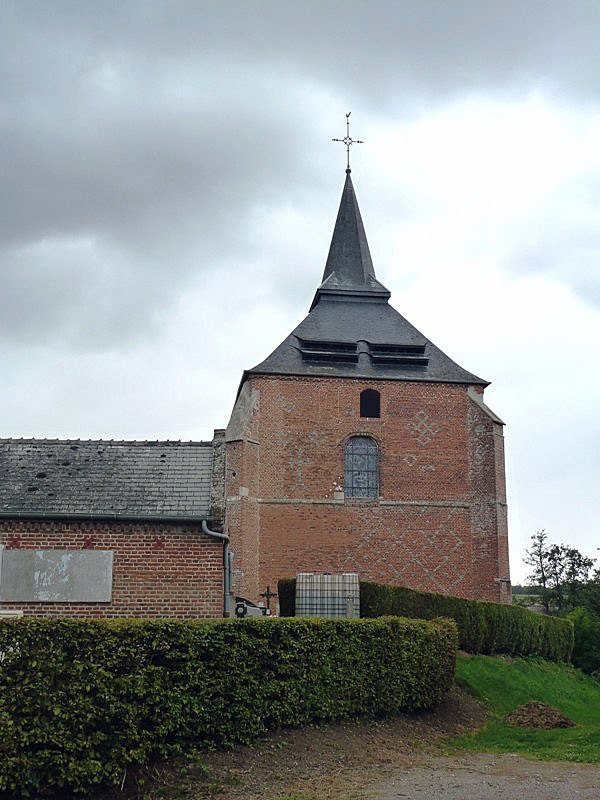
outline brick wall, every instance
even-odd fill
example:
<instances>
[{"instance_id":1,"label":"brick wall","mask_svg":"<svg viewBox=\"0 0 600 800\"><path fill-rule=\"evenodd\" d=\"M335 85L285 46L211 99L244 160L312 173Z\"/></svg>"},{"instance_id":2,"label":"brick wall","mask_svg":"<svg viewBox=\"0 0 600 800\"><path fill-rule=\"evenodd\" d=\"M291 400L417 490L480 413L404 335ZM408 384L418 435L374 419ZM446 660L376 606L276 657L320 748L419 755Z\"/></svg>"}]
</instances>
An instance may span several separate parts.
<instances>
[{"instance_id":1,"label":"brick wall","mask_svg":"<svg viewBox=\"0 0 600 800\"><path fill-rule=\"evenodd\" d=\"M509 576L506 492L504 469L504 446L502 426L486 413L485 408L475 402L470 402L468 420L470 436L469 457L469 473L472 487L471 522L474 550L474 563L478 566L472 575L476 594L485 594L485 588L497 583L498 597L488 597L509 603L511 598Z\"/></svg>"},{"instance_id":2,"label":"brick wall","mask_svg":"<svg viewBox=\"0 0 600 800\"><path fill-rule=\"evenodd\" d=\"M26 614L92 617L161 617L202 618L221 617L223 609L222 543L208 537L195 525L116 524L111 522L9 520L0 520L0 541L6 548L57 549L76 550L87 548L113 551L113 578L112 601L108 603L0 603L0 608L22 609Z\"/></svg>"},{"instance_id":3,"label":"brick wall","mask_svg":"<svg viewBox=\"0 0 600 800\"><path fill-rule=\"evenodd\" d=\"M501 426L468 396L466 385L344 379L249 376L227 430L228 447L226 477L228 505L226 523L237 563L237 589L252 599L282 577L291 577L299 571L357 571L361 578L478 599L507 600L506 587L498 578L508 576ZM377 442L379 450L379 497L372 500L342 497L337 489L344 485L344 448L348 437L367 434ZM382 398L380 419L360 418L359 393L366 388L376 389ZM259 565L254 564L253 549L259 553Z\"/></svg>"}]
</instances>

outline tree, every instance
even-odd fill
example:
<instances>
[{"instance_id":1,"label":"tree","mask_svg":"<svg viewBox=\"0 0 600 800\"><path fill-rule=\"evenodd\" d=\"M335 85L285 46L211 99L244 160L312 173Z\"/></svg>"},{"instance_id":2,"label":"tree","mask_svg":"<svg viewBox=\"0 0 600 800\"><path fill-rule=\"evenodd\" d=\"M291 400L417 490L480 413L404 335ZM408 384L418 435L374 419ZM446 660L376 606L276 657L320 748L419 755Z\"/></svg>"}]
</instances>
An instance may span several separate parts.
<instances>
[{"instance_id":1,"label":"tree","mask_svg":"<svg viewBox=\"0 0 600 800\"><path fill-rule=\"evenodd\" d=\"M596 569L593 577L584 586L582 594L582 606L589 610L591 612L600 617L600 569Z\"/></svg>"},{"instance_id":2,"label":"tree","mask_svg":"<svg viewBox=\"0 0 600 800\"><path fill-rule=\"evenodd\" d=\"M550 613L550 596L548 584L549 580L548 572L549 568L547 556L548 549L546 543L548 538L546 532L542 529L531 536L532 544L530 550L526 551L525 563L532 567L533 571L526 579L532 582L539 587L541 599L547 613Z\"/></svg>"},{"instance_id":3,"label":"tree","mask_svg":"<svg viewBox=\"0 0 600 800\"><path fill-rule=\"evenodd\" d=\"M572 656L573 664L586 672L600 676L600 617L592 613L588 610L580 607L571 612L567 617L574 623L574 648Z\"/></svg>"},{"instance_id":4,"label":"tree","mask_svg":"<svg viewBox=\"0 0 600 800\"><path fill-rule=\"evenodd\" d=\"M586 596L593 597L589 587L590 582L589 575L595 560L585 556L576 549L565 545L547 544L548 537L544 529L532 535L532 546L526 553L525 562L532 567L533 571L528 579L534 581L540 588L540 596L548 614L552 605L560 614L585 604ZM600 590L600 579L597 586ZM600 602L600 594L596 597Z\"/></svg>"},{"instance_id":5,"label":"tree","mask_svg":"<svg viewBox=\"0 0 600 800\"><path fill-rule=\"evenodd\" d=\"M582 604L585 596L586 588L589 584L590 580L589 574L596 560L585 556L584 556L577 550L573 548L567 548L565 555L565 563L566 567L565 572L566 600L567 604L570 609L576 608Z\"/></svg>"}]
</instances>

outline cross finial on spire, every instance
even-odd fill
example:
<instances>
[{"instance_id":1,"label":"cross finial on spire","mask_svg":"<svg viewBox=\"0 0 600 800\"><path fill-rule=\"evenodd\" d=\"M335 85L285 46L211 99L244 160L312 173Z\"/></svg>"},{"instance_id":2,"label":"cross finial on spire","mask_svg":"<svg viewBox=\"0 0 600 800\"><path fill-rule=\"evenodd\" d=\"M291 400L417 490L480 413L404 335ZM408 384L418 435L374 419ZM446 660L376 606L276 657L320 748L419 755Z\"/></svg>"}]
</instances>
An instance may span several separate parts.
<instances>
[{"instance_id":1,"label":"cross finial on spire","mask_svg":"<svg viewBox=\"0 0 600 800\"><path fill-rule=\"evenodd\" d=\"M350 174L350 164L349 160L350 154L350 145L357 143L365 143L361 140L355 140L351 138L349 128L349 119L351 112L346 113L346 128L347 126L346 136L342 139L333 138L332 141L337 142L341 142L345 144L347 151L347 165L346 172Z\"/></svg>"}]
</instances>

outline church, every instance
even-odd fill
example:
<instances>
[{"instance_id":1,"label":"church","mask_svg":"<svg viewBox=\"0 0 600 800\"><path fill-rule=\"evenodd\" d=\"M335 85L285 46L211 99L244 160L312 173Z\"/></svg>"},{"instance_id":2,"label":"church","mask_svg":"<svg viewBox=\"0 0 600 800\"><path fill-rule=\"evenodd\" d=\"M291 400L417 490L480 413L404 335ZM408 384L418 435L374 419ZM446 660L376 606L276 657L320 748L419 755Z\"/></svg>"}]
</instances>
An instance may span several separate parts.
<instances>
[{"instance_id":1,"label":"church","mask_svg":"<svg viewBox=\"0 0 600 800\"><path fill-rule=\"evenodd\" d=\"M117 616L207 618L230 615L235 596L256 602L281 579L301 573L358 573L360 579L480 600L510 603L510 589L502 423L482 398L488 382L459 366L390 305L390 291L377 280L348 165L326 266L306 317L264 361L243 373L227 428L216 430L212 442L0 439L0 615L45 614L108 617Z\"/></svg>"}]
</instances>

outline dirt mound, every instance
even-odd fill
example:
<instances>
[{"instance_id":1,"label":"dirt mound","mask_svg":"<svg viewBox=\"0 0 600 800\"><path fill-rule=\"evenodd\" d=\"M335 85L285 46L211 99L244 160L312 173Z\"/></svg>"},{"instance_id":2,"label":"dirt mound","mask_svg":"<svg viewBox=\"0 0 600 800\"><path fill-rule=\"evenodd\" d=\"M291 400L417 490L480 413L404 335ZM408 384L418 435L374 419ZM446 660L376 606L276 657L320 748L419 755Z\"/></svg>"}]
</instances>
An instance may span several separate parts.
<instances>
[{"instance_id":1,"label":"dirt mound","mask_svg":"<svg viewBox=\"0 0 600 800\"><path fill-rule=\"evenodd\" d=\"M570 720L557 709L537 701L531 701L518 708L505 718L506 722L514 726L526 728L548 729L574 727L575 723Z\"/></svg>"}]
</instances>

